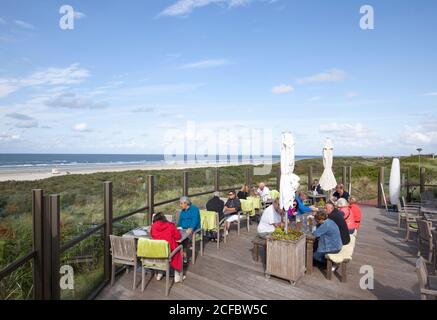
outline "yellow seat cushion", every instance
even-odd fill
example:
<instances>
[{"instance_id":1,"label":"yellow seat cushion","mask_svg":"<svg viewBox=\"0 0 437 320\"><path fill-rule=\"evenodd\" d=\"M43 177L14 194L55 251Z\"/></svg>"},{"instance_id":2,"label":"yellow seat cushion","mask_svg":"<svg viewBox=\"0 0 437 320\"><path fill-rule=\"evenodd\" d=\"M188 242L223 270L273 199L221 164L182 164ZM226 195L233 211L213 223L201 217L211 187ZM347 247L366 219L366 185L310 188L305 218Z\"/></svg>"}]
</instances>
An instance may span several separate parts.
<instances>
[{"instance_id":1,"label":"yellow seat cushion","mask_svg":"<svg viewBox=\"0 0 437 320\"><path fill-rule=\"evenodd\" d=\"M163 240L155 240L140 238L138 241L137 252L137 256L143 258L155 258L160 259L169 257L169 245L167 241Z\"/></svg>"},{"instance_id":2,"label":"yellow seat cushion","mask_svg":"<svg viewBox=\"0 0 437 320\"><path fill-rule=\"evenodd\" d=\"M217 226L217 213L212 211L200 210L201 226L201 227L203 230L208 231L215 230Z\"/></svg>"}]
</instances>

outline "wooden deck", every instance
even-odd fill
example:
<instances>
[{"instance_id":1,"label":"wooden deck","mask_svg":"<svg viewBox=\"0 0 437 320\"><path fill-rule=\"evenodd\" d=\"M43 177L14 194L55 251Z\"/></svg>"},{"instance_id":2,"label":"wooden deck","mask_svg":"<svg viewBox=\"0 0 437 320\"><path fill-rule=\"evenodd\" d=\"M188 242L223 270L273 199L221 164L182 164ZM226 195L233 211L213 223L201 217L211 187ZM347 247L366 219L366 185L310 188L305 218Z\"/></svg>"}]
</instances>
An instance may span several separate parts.
<instances>
[{"instance_id":1,"label":"wooden deck","mask_svg":"<svg viewBox=\"0 0 437 320\"><path fill-rule=\"evenodd\" d=\"M272 277L268 281L264 275L264 269L261 262L257 263L252 256L252 240L256 233L256 225L252 222L250 234L243 228L239 238L232 229L229 242L217 252L215 243L206 244L204 256L199 257L195 265L190 265L186 273L187 278L182 285L178 284L171 286L169 298L164 295L165 281L151 280L143 294L140 288L140 273L137 290L132 290L132 274L124 274L117 279L113 287L106 287L97 298L102 299L121 299L138 300L171 299L183 300L198 299L224 299L228 300L255 299L312 299L416 299L420 298L417 277L414 269L417 252L415 241L403 242L404 232L396 230L396 218L387 216L384 211L368 206L363 206L363 220L352 262L348 265L348 283L341 283L335 275L331 281L326 280L325 273L316 267L311 275L306 275L294 286L283 280ZM361 276L359 272L362 265L371 265L375 271L374 290L362 290L359 285Z\"/></svg>"}]
</instances>

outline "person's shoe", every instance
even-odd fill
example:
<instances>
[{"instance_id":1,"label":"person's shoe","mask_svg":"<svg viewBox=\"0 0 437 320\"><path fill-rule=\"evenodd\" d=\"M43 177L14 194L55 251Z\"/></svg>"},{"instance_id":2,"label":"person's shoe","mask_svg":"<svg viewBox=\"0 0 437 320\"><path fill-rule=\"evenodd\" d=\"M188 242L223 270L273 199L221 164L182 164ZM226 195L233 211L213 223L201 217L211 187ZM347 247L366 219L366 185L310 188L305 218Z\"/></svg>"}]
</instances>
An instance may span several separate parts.
<instances>
[{"instance_id":1,"label":"person's shoe","mask_svg":"<svg viewBox=\"0 0 437 320\"><path fill-rule=\"evenodd\" d=\"M156 280L158 281L162 280L163 276L163 274L162 273L158 273L156 276Z\"/></svg>"},{"instance_id":2,"label":"person's shoe","mask_svg":"<svg viewBox=\"0 0 437 320\"><path fill-rule=\"evenodd\" d=\"M186 279L186 277L184 274L181 279L181 273L177 271L175 271L174 280L175 283L179 283Z\"/></svg>"},{"instance_id":3,"label":"person's shoe","mask_svg":"<svg viewBox=\"0 0 437 320\"><path fill-rule=\"evenodd\" d=\"M338 266L334 264L332 267L332 272L335 272L338 268Z\"/></svg>"},{"instance_id":4,"label":"person's shoe","mask_svg":"<svg viewBox=\"0 0 437 320\"><path fill-rule=\"evenodd\" d=\"M225 232L225 236L228 236L229 233L227 229Z\"/></svg>"}]
</instances>

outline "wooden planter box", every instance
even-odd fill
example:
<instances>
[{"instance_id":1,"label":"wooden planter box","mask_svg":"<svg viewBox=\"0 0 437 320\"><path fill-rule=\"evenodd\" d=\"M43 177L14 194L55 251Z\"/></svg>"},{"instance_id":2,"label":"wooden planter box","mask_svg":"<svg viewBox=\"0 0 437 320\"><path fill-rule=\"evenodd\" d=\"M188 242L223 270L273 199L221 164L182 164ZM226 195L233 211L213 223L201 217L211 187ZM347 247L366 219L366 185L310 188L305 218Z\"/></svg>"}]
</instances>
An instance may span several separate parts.
<instances>
[{"instance_id":1,"label":"wooden planter box","mask_svg":"<svg viewBox=\"0 0 437 320\"><path fill-rule=\"evenodd\" d=\"M267 257L266 262L266 278L270 278L271 275L288 280L293 285L305 274L306 238L304 234L302 237L295 241L287 240L274 240L271 238L267 238L267 248L266 253Z\"/></svg>"}]
</instances>

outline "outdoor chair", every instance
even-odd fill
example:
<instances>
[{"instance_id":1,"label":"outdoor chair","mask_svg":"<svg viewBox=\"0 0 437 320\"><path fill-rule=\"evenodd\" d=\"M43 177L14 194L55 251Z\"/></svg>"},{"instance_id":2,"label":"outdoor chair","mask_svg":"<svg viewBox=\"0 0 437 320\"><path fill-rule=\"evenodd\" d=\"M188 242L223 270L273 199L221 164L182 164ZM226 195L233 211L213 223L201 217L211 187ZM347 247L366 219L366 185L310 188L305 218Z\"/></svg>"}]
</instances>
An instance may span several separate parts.
<instances>
[{"instance_id":1,"label":"outdoor chair","mask_svg":"<svg viewBox=\"0 0 437 320\"><path fill-rule=\"evenodd\" d=\"M136 287L137 259L135 238L131 237L121 237L110 235L111 250L112 262L112 267L111 286L113 286L115 278L116 264L120 264L128 266L133 266L133 291ZM129 270L127 267L126 271L128 274Z\"/></svg>"},{"instance_id":2,"label":"outdoor chair","mask_svg":"<svg viewBox=\"0 0 437 320\"><path fill-rule=\"evenodd\" d=\"M141 287L141 291L144 292L145 286L145 269L150 269L154 271L161 271L165 272L166 284L165 291L165 295L168 296L169 292L169 287L170 265L171 260L176 254L182 250L183 246L179 245L176 249L170 252L170 248L168 242L164 240L158 240L144 239L142 238L138 240L138 250L137 254L141 259L142 278ZM183 262L182 264L181 281L183 281ZM153 278L154 273L152 273Z\"/></svg>"},{"instance_id":3,"label":"outdoor chair","mask_svg":"<svg viewBox=\"0 0 437 320\"><path fill-rule=\"evenodd\" d=\"M421 256L421 252L422 246L424 243L428 247L428 251L427 262L431 263L432 262L433 252L434 250L433 245L434 245L433 241L433 237L431 232L432 228L432 222L421 219L417 219L418 233L418 255Z\"/></svg>"},{"instance_id":4,"label":"outdoor chair","mask_svg":"<svg viewBox=\"0 0 437 320\"><path fill-rule=\"evenodd\" d=\"M428 297L432 297L437 300L437 277L428 275L428 271L426 265L425 259L423 257L419 257L416 263L416 271L418 276L421 298L423 300L427 300Z\"/></svg>"},{"instance_id":5,"label":"outdoor chair","mask_svg":"<svg viewBox=\"0 0 437 320\"><path fill-rule=\"evenodd\" d=\"M253 202L254 201L241 199L240 201L241 205L241 210L244 216L243 220L246 219L247 225L247 231L250 232L250 219L254 211L253 206Z\"/></svg>"},{"instance_id":6,"label":"outdoor chair","mask_svg":"<svg viewBox=\"0 0 437 320\"><path fill-rule=\"evenodd\" d=\"M437 271L437 232L436 230L432 230L432 234L433 248L433 271L435 275Z\"/></svg>"},{"instance_id":7,"label":"outdoor chair","mask_svg":"<svg viewBox=\"0 0 437 320\"><path fill-rule=\"evenodd\" d=\"M248 197L247 200L252 202L252 209L251 218L256 217L260 218L259 217L262 213L262 203L261 198L257 197ZM256 220L259 222L259 219Z\"/></svg>"},{"instance_id":8,"label":"outdoor chair","mask_svg":"<svg viewBox=\"0 0 437 320\"><path fill-rule=\"evenodd\" d=\"M200 210L201 222L202 230L206 232L207 231L212 231L216 232L217 236L217 250L219 250L220 246L220 236L222 230L223 232L224 236L223 239L225 244L228 240L224 231L224 222L226 218L221 219L220 221L219 214L219 213L212 211Z\"/></svg>"},{"instance_id":9,"label":"outdoor chair","mask_svg":"<svg viewBox=\"0 0 437 320\"><path fill-rule=\"evenodd\" d=\"M270 196L272 200L275 200L280 198L280 192L276 190L271 190L270 192Z\"/></svg>"},{"instance_id":10,"label":"outdoor chair","mask_svg":"<svg viewBox=\"0 0 437 320\"><path fill-rule=\"evenodd\" d=\"M404 208L406 227L406 236L405 240L407 243L410 239L410 233L415 232L413 233L418 233L418 230L417 219L420 219L419 210L411 210Z\"/></svg>"},{"instance_id":11,"label":"outdoor chair","mask_svg":"<svg viewBox=\"0 0 437 320\"><path fill-rule=\"evenodd\" d=\"M351 236L350 239L350 243L342 247L341 252L334 254L328 254L324 257L327 259L327 279L331 281L332 275L332 267L334 263L340 266L341 272L341 282L347 282L347 265L352 259L353 253L355 248L356 240L356 236Z\"/></svg>"}]
</instances>

